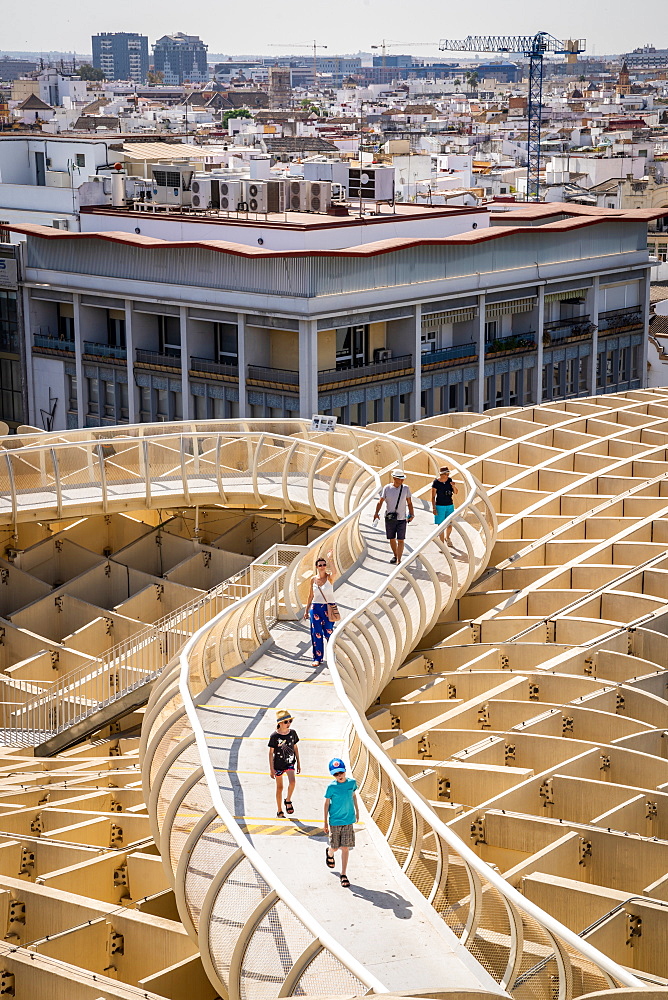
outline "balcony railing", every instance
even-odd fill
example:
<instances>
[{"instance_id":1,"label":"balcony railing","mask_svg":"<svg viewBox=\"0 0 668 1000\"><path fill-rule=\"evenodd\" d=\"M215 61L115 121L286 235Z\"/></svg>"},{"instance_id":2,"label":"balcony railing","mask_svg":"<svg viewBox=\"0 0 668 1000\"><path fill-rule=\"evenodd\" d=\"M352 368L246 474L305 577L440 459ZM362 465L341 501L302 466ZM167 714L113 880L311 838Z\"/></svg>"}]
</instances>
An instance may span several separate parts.
<instances>
[{"instance_id":1,"label":"balcony railing","mask_svg":"<svg viewBox=\"0 0 668 1000\"><path fill-rule=\"evenodd\" d=\"M433 364L445 364L463 359L477 356L477 346L475 342L468 343L447 348L440 349L427 352L423 352L421 361L422 367L429 366Z\"/></svg>"},{"instance_id":2,"label":"balcony railing","mask_svg":"<svg viewBox=\"0 0 668 1000\"><path fill-rule=\"evenodd\" d=\"M534 332L532 331L526 333L497 338L485 344L485 354L493 354L510 351L527 351L534 350L536 345Z\"/></svg>"},{"instance_id":3,"label":"balcony railing","mask_svg":"<svg viewBox=\"0 0 668 1000\"><path fill-rule=\"evenodd\" d=\"M612 310L599 314L599 333L611 332L615 332L635 327L642 326L643 322L642 311L641 307L631 307L631 308Z\"/></svg>"},{"instance_id":4,"label":"balcony railing","mask_svg":"<svg viewBox=\"0 0 668 1000\"><path fill-rule=\"evenodd\" d=\"M298 387L299 383L299 371L285 370L262 366L248 365L248 378L256 381L267 382Z\"/></svg>"},{"instance_id":5,"label":"balcony railing","mask_svg":"<svg viewBox=\"0 0 668 1000\"><path fill-rule=\"evenodd\" d=\"M323 370L318 372L318 384L323 385L361 379L413 368L413 360L412 355L406 354L380 361L376 361L351 365L334 369Z\"/></svg>"},{"instance_id":6,"label":"balcony railing","mask_svg":"<svg viewBox=\"0 0 668 1000\"><path fill-rule=\"evenodd\" d=\"M83 353L87 355L109 359L122 360L127 360L127 351L125 347L121 347L95 342L83 341Z\"/></svg>"},{"instance_id":7,"label":"balcony railing","mask_svg":"<svg viewBox=\"0 0 668 1000\"><path fill-rule=\"evenodd\" d=\"M336 383L340 384L413 368L413 360L412 355L403 355L394 358L320 371L318 373L318 386ZM248 368L248 379L298 387L299 383L299 372L251 365Z\"/></svg>"},{"instance_id":8,"label":"balcony railing","mask_svg":"<svg viewBox=\"0 0 668 1000\"><path fill-rule=\"evenodd\" d=\"M34 347L56 352L71 353L73 354L75 350L75 345L74 341L67 340L54 336L46 334L33 334L33 341Z\"/></svg>"},{"instance_id":9,"label":"balcony railing","mask_svg":"<svg viewBox=\"0 0 668 1000\"><path fill-rule=\"evenodd\" d=\"M227 376L238 379L239 375L239 369L237 364L226 363L190 356L190 368L193 373L202 374L209 374Z\"/></svg>"},{"instance_id":10,"label":"balcony railing","mask_svg":"<svg viewBox=\"0 0 668 1000\"><path fill-rule=\"evenodd\" d=\"M135 353L136 357L136 363L179 369L181 368L181 355L170 355L156 351L152 351L140 349L136 349Z\"/></svg>"},{"instance_id":11,"label":"balcony railing","mask_svg":"<svg viewBox=\"0 0 668 1000\"><path fill-rule=\"evenodd\" d=\"M588 315L572 319L552 321L544 324L544 334L549 335L549 342L553 344L567 340L587 337L593 332L593 326Z\"/></svg>"}]
</instances>

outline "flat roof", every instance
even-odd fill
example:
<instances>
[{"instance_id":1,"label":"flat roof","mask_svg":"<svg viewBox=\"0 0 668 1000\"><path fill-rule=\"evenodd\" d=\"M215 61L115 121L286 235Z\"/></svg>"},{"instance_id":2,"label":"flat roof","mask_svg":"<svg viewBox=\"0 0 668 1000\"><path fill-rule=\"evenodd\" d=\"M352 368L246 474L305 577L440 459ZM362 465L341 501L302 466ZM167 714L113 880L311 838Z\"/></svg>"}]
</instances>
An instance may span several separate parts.
<instances>
[{"instance_id":1,"label":"flat roof","mask_svg":"<svg viewBox=\"0 0 668 1000\"><path fill-rule=\"evenodd\" d=\"M378 214L367 211L360 217L358 206L354 201L348 206L350 215L342 216L301 212L269 213L253 219L248 213L222 213L206 212L196 213L173 211L141 211L104 205L81 207L81 214L119 217L135 220L143 219L173 221L188 223L260 228L264 227L297 231L307 231L358 226L382 225L408 221L421 221L425 219L451 219L466 215L488 215L488 208L484 206L440 206L397 204L392 208Z\"/></svg>"},{"instance_id":2,"label":"flat roof","mask_svg":"<svg viewBox=\"0 0 668 1000\"><path fill-rule=\"evenodd\" d=\"M367 258L423 246L470 245L517 235L544 239L546 234L559 234L612 221L629 222L643 222L666 215L665 209L659 211L594 209L587 206L573 206L569 204L551 203L550 208L556 207L557 211L548 213L571 216L531 228L521 225L498 225L443 237L397 237L339 249L277 250L219 240L171 241L129 232L104 232L82 233L60 230L34 224L14 225L0 225L0 229L51 240L86 240L97 239L141 249L204 249L248 259L328 257L344 257Z\"/></svg>"}]
</instances>

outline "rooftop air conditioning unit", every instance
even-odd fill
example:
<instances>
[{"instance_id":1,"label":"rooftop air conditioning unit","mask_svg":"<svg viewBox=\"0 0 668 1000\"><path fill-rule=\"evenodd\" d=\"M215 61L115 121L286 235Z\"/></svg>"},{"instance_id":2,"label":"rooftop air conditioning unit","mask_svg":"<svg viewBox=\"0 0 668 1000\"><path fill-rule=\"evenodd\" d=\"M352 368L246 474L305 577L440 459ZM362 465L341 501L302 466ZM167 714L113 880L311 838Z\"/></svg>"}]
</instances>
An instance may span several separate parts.
<instances>
[{"instance_id":1,"label":"rooftop air conditioning unit","mask_svg":"<svg viewBox=\"0 0 668 1000\"><path fill-rule=\"evenodd\" d=\"M289 180L285 182L285 191L286 211L299 212L309 211L309 196L310 182L302 180Z\"/></svg>"},{"instance_id":2,"label":"rooftop air conditioning unit","mask_svg":"<svg viewBox=\"0 0 668 1000\"><path fill-rule=\"evenodd\" d=\"M52 228L63 230L69 230L69 221L66 219L54 219L53 221Z\"/></svg>"},{"instance_id":3,"label":"rooftop air conditioning unit","mask_svg":"<svg viewBox=\"0 0 668 1000\"><path fill-rule=\"evenodd\" d=\"M373 201L392 201L394 197L395 172L393 167L379 167L367 166L361 169L349 167L348 193L349 199L360 198Z\"/></svg>"},{"instance_id":4,"label":"rooftop air conditioning unit","mask_svg":"<svg viewBox=\"0 0 668 1000\"><path fill-rule=\"evenodd\" d=\"M179 164L157 164L151 166L153 186L153 200L160 204L179 206L191 204L191 184L193 173L192 167Z\"/></svg>"},{"instance_id":5,"label":"rooftop air conditioning unit","mask_svg":"<svg viewBox=\"0 0 668 1000\"><path fill-rule=\"evenodd\" d=\"M314 213L325 212L330 208L332 201L332 182L311 181L309 184L309 210Z\"/></svg>"},{"instance_id":6,"label":"rooftop air conditioning unit","mask_svg":"<svg viewBox=\"0 0 668 1000\"><path fill-rule=\"evenodd\" d=\"M222 211L237 211L239 205L242 200L242 181L237 179L231 180L218 179L219 189L219 206Z\"/></svg>"},{"instance_id":7,"label":"rooftop air conditioning unit","mask_svg":"<svg viewBox=\"0 0 668 1000\"><path fill-rule=\"evenodd\" d=\"M253 213L274 213L282 211L280 181L268 181L246 180L243 184L243 198L244 210Z\"/></svg>"},{"instance_id":8,"label":"rooftop air conditioning unit","mask_svg":"<svg viewBox=\"0 0 668 1000\"><path fill-rule=\"evenodd\" d=\"M191 204L194 209L204 210L213 207L213 187L218 187L217 182L213 181L209 176L204 177L196 175L191 182Z\"/></svg>"}]
</instances>

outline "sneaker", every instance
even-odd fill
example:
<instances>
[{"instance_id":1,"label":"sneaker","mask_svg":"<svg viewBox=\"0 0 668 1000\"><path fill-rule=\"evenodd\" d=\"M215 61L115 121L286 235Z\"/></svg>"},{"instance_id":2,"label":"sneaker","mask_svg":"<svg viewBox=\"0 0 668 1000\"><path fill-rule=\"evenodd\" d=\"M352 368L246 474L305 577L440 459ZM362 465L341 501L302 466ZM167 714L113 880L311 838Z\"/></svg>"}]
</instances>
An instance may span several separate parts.
<instances>
[{"instance_id":1,"label":"sneaker","mask_svg":"<svg viewBox=\"0 0 668 1000\"><path fill-rule=\"evenodd\" d=\"M396 556L394 556L390 559L390 563L392 564L396 564L397 563L397 559Z\"/></svg>"}]
</instances>

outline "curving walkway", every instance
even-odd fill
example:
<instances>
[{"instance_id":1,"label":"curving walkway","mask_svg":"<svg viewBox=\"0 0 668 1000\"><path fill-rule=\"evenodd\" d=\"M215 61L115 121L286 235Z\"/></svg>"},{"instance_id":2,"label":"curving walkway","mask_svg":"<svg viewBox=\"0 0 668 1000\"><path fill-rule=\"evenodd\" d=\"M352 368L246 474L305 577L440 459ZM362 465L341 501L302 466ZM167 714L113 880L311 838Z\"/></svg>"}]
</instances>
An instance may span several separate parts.
<instances>
[{"instance_id":1,"label":"curving walkway","mask_svg":"<svg viewBox=\"0 0 668 1000\"><path fill-rule=\"evenodd\" d=\"M223 680L213 695L197 708L224 802L239 821L250 843L328 932L390 991L436 992L446 988L477 988L502 992L496 982L477 963L397 865L394 857L366 813L350 863L351 890L342 890L337 873L328 871L323 860L326 839L322 831L323 791L330 779L326 765L331 757L347 753L348 716L335 693L328 667L312 668L308 625L294 623L273 631L271 646L254 664ZM275 819L274 788L267 774L267 740L275 725L275 707L288 705L299 733L303 773L298 779L295 819ZM370 526L374 500L364 512L362 532L367 549L364 560L335 591L342 613L352 611L381 586L388 573L388 547L379 529ZM420 510L409 532L409 542L423 541L432 525L428 509ZM270 935L264 946L280 970L280 947ZM223 900L212 912L212 919L225 919ZM458 560L459 578L467 578L461 551ZM400 591L408 598L409 585L403 584Z\"/></svg>"}]
</instances>

